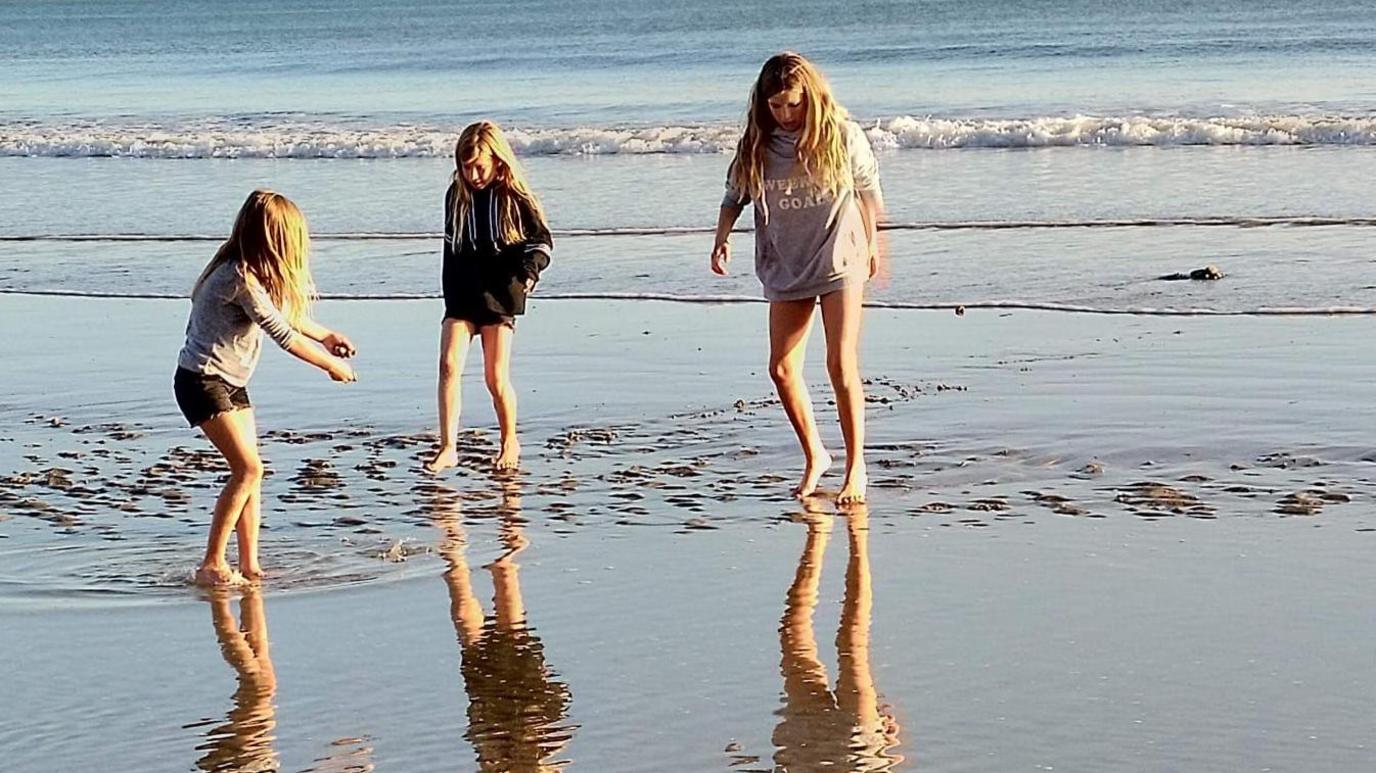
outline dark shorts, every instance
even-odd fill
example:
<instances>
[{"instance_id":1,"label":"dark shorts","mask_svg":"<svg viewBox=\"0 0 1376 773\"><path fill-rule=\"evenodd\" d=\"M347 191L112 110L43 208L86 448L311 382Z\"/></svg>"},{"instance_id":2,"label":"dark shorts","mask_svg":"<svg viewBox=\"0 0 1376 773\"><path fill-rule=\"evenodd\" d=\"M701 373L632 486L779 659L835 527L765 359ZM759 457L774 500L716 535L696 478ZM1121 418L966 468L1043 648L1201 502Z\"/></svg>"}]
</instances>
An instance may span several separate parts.
<instances>
[{"instance_id":1,"label":"dark shorts","mask_svg":"<svg viewBox=\"0 0 1376 773\"><path fill-rule=\"evenodd\" d=\"M446 305L444 319L452 319L470 322L477 328L495 325L500 325L515 329L515 317L501 314L485 309L457 309Z\"/></svg>"},{"instance_id":2,"label":"dark shorts","mask_svg":"<svg viewBox=\"0 0 1376 773\"><path fill-rule=\"evenodd\" d=\"M246 387L235 386L218 376L200 373L179 367L174 378L174 393L178 406L191 427L199 426L217 414L234 410L252 408Z\"/></svg>"}]
</instances>

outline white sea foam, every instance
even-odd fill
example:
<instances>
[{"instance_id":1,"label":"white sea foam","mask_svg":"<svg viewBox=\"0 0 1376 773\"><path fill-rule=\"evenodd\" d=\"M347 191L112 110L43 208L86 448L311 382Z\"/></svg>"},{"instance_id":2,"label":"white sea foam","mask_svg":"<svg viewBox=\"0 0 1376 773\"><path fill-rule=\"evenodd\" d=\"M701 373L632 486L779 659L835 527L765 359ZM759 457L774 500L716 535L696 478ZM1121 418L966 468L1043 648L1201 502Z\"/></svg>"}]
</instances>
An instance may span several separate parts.
<instances>
[{"instance_id":1,"label":"white sea foam","mask_svg":"<svg viewBox=\"0 0 1376 773\"><path fill-rule=\"evenodd\" d=\"M0 156L41 157L116 157L178 159L217 158L378 159L450 157L460 127L400 125L396 126L362 127L335 125L326 122L204 121L181 124L121 124L98 122L0 125ZM519 155L697 154L722 152L732 147L737 133L734 126L667 126L636 128L509 129L508 137Z\"/></svg>"},{"instance_id":2,"label":"white sea foam","mask_svg":"<svg viewBox=\"0 0 1376 773\"><path fill-rule=\"evenodd\" d=\"M450 155L459 126L429 125L362 126L347 122L263 117L159 123L127 123L88 120L63 123L20 121L0 125L0 156L49 157L383 159L446 157ZM903 116L865 122L872 144L881 149L1021 148L1050 147L1226 145L1376 145L1376 115L1264 115L1216 117L1143 116L1080 116L1019 119L969 119ZM632 127L512 128L508 136L522 155L698 154L730 152L739 136L736 124Z\"/></svg>"},{"instance_id":3,"label":"white sea foam","mask_svg":"<svg viewBox=\"0 0 1376 773\"><path fill-rule=\"evenodd\" d=\"M903 117L875 123L868 133L876 147L944 149L949 148L1019 148L1087 146L1284 145L1376 145L1376 116L1323 116L1269 115L1197 118L1137 116L1082 116L1048 117L1025 120L973 120Z\"/></svg>"}]
</instances>

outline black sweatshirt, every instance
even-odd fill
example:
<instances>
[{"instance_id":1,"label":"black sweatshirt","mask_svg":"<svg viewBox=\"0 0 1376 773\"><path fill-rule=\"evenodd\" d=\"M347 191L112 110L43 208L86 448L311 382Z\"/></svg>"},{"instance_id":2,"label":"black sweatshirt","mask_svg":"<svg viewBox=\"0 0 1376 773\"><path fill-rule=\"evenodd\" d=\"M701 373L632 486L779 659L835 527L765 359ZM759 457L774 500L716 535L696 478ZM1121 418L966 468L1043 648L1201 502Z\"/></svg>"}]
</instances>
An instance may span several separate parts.
<instances>
[{"instance_id":1,"label":"black sweatshirt","mask_svg":"<svg viewBox=\"0 0 1376 773\"><path fill-rule=\"evenodd\" d=\"M529 280L538 281L543 270L549 266L552 249L552 238L548 228L520 199L516 199L522 236L521 241L505 244L500 231L500 212L504 199L510 195L500 183L472 191L472 199L461 227L455 228L453 206L458 186L454 182L445 195L445 237L443 251L442 283L447 316L482 323L493 315L509 317L524 314L526 299L525 283Z\"/></svg>"}]
</instances>

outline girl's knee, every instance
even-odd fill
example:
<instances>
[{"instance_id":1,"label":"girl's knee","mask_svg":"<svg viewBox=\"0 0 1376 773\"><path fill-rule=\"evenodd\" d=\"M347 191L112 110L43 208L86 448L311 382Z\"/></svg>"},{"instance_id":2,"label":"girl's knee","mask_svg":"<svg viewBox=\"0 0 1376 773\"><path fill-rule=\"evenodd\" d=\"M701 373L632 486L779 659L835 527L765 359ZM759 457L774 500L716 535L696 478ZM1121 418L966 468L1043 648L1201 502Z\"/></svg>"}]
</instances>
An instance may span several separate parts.
<instances>
[{"instance_id":1,"label":"girl's knee","mask_svg":"<svg viewBox=\"0 0 1376 773\"><path fill-rule=\"evenodd\" d=\"M439 376L444 379L449 379L458 377L461 370L459 358L455 355L449 354L444 354L440 356L439 365Z\"/></svg>"},{"instance_id":2,"label":"girl's knee","mask_svg":"<svg viewBox=\"0 0 1376 773\"><path fill-rule=\"evenodd\" d=\"M508 378L505 374L495 371L489 370L485 372L485 382L488 389L493 397L498 397L510 391L510 383Z\"/></svg>"},{"instance_id":3,"label":"girl's knee","mask_svg":"<svg viewBox=\"0 0 1376 773\"><path fill-rule=\"evenodd\" d=\"M858 364L854 358L841 355L828 355L826 365L831 382L838 387L852 387L859 386L860 381Z\"/></svg>"},{"instance_id":4,"label":"girl's knee","mask_svg":"<svg viewBox=\"0 0 1376 773\"><path fill-rule=\"evenodd\" d=\"M249 484L257 484L264 478L264 466L260 458L255 457L243 460L231 466L231 476L241 482Z\"/></svg>"},{"instance_id":5,"label":"girl's knee","mask_svg":"<svg viewBox=\"0 0 1376 773\"><path fill-rule=\"evenodd\" d=\"M771 378L775 384L782 385L793 381L796 377L798 373L798 369L791 360L784 358L785 359L771 360L769 364L769 373Z\"/></svg>"}]
</instances>

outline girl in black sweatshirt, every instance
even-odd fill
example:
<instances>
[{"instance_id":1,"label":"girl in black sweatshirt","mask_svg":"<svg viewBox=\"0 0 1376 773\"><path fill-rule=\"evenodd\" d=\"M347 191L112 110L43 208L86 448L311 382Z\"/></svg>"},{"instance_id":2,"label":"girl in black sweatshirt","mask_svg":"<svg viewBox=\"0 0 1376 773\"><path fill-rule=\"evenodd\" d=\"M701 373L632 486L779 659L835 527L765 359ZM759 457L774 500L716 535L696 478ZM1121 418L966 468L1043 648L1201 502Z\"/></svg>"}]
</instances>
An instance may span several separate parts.
<instances>
[{"instance_id":1,"label":"girl in black sweatshirt","mask_svg":"<svg viewBox=\"0 0 1376 773\"><path fill-rule=\"evenodd\" d=\"M476 336L482 340L486 384L492 396L501 432L501 448L494 465L498 469L516 469L521 449L516 437L516 398L509 379L509 361L516 316L525 313L526 300L550 261L552 241L542 208L531 190L501 129L493 122L481 121L464 128L455 147L456 172L445 197L445 235L442 276L445 310L441 335L438 396L440 444L426 467L434 473L457 464L456 444L460 413L460 378L470 341Z\"/></svg>"}]
</instances>

